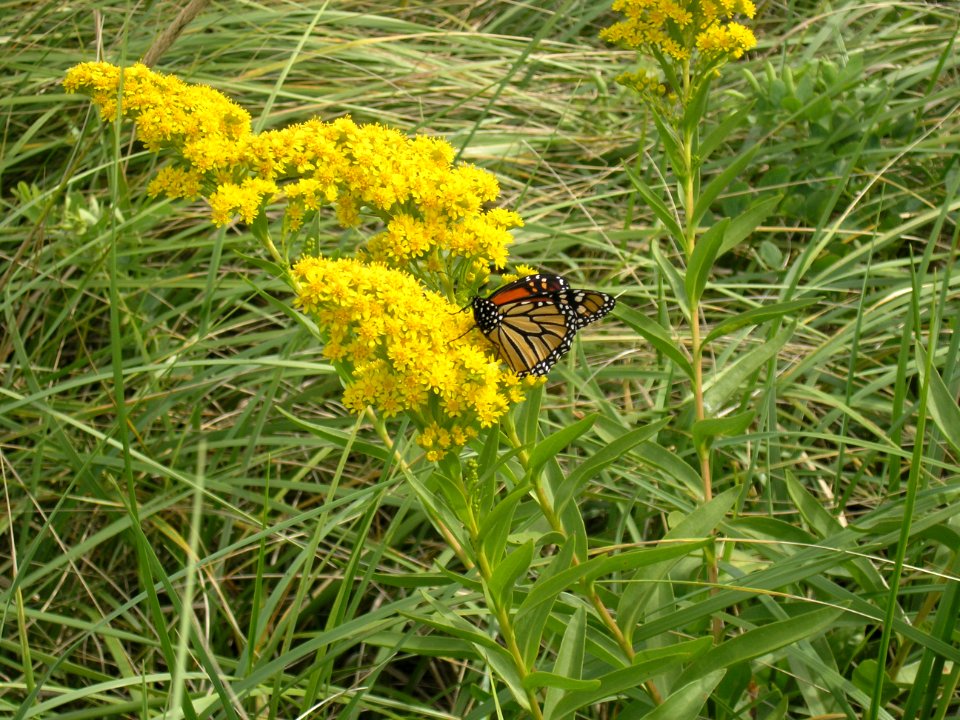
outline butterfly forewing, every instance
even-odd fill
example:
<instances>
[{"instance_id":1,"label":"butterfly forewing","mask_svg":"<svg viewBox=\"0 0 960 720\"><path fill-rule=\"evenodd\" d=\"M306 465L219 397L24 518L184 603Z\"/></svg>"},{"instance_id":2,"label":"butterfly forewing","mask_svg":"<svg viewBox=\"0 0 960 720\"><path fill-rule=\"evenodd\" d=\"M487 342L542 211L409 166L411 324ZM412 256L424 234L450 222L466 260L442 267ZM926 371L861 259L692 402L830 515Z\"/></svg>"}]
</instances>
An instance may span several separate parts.
<instances>
[{"instance_id":1,"label":"butterfly forewing","mask_svg":"<svg viewBox=\"0 0 960 720\"><path fill-rule=\"evenodd\" d=\"M551 274L542 273L526 276L503 286L489 296L489 300L498 306L505 305L515 302L522 302L529 301L534 298L556 292L569 290L569 284L564 278Z\"/></svg>"}]
</instances>

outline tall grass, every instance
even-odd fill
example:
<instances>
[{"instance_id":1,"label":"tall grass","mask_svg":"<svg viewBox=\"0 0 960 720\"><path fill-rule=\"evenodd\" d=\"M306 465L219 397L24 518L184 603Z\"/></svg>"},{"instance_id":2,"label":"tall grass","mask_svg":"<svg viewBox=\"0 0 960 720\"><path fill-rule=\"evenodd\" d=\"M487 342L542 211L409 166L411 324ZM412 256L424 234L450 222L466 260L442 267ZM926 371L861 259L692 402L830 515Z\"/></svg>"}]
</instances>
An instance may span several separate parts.
<instances>
[{"instance_id":1,"label":"tall grass","mask_svg":"<svg viewBox=\"0 0 960 720\"><path fill-rule=\"evenodd\" d=\"M224 91L250 111L259 129L339 115L447 137L464 158L498 174L507 206L525 216L511 257L619 295L620 319L591 326L553 372L539 404L519 409L518 424L533 442L598 412L594 426L550 457L551 478L580 477L577 497L592 558L717 535L718 585L710 588L701 558L692 555L637 570L610 562L595 584L604 605L631 623L635 662L626 668L584 598L564 590L549 605L541 653L574 672L544 693L547 716L611 718L954 717L960 710L960 409L960 278L956 277L960 128L956 10L951 3L793 3L760 6L757 50L724 75L710 106L715 124L749 106L704 171L713 177L751 145L756 156L710 214L734 217L756 199L771 199L758 231L718 261L700 309L706 327L742 320L704 360L717 416L759 408L750 428L713 443L715 502L703 504L689 429L690 391L667 355L637 335L636 315L657 322L666 338L680 338L661 227L626 172L662 191L668 178L664 154L644 107L612 81L634 55L602 45L596 34L611 19L603 3L374 3L212 4L161 55L156 68ZM0 597L0 713L14 717L340 717L453 718L524 717L482 649L497 627L475 574L461 565L412 487L430 475L408 425L345 412L340 379L289 307L288 288L261 270L256 244L243 226L214 230L203 207L148 198L144 190L157 165L122 126L101 123L84 98L65 94L59 84L68 67L97 55L122 65L141 57L176 16L166 3L105 8L97 4L11 3L4 7L0 251L0 470L4 482ZM558 555L548 543L515 588L518 603L540 589ZM744 315L777 301L799 301L788 321ZM545 530L522 513L512 526L511 547ZM317 229L345 249L356 241L330 222ZM649 432L625 447L615 443L637 427ZM711 623L720 620L726 642L713 645ZM649 687L677 689L659 699Z\"/></svg>"}]
</instances>

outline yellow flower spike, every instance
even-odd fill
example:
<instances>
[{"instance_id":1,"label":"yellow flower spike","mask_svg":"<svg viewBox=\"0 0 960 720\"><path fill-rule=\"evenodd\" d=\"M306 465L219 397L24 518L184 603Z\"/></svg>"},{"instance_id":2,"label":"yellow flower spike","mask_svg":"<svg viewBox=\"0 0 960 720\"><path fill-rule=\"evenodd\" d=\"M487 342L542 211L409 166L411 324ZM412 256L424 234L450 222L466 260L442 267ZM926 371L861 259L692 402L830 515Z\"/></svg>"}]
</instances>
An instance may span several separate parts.
<instances>
[{"instance_id":1,"label":"yellow flower spike","mask_svg":"<svg viewBox=\"0 0 960 720\"><path fill-rule=\"evenodd\" d=\"M687 60L695 50L709 60L736 58L756 46L756 39L748 28L731 20L737 15L753 18L756 8L751 0L614 0L613 9L624 14L626 19L602 30L600 34L602 39L629 47L667 56L677 61Z\"/></svg>"},{"instance_id":2,"label":"yellow flower spike","mask_svg":"<svg viewBox=\"0 0 960 720\"><path fill-rule=\"evenodd\" d=\"M496 358L489 355L489 344L464 331L470 328L471 320L439 294L428 291L411 275L376 262L366 263L358 260L309 257L300 260L292 270L300 285L296 305L315 316L323 332L334 342L337 358L353 368L342 402L353 412L360 412L370 405L389 417L409 410L414 416L433 417L439 435L429 435L420 443L426 448L450 449L461 444L449 435L455 417L464 429L474 424L489 426L523 398L516 375L502 368ZM325 353L331 357L329 345Z\"/></svg>"},{"instance_id":3,"label":"yellow flower spike","mask_svg":"<svg viewBox=\"0 0 960 720\"><path fill-rule=\"evenodd\" d=\"M423 430L419 440L429 459L438 460L478 435L478 429L496 423L531 385L519 383L515 374L502 368L489 343L472 330L472 318L439 294L429 291L403 268L444 277L443 287L451 294L453 279L475 287L485 282L491 266L504 267L512 228L523 225L519 215L504 209L483 210L500 194L496 177L470 164L454 165L455 149L444 140L422 136L411 138L381 125L359 125L347 116L328 123L316 118L284 128L253 134L249 114L218 91L136 65L123 69L104 63L84 63L69 70L63 87L89 95L107 121L119 114L135 121L138 139L152 152L170 152L174 163L161 169L148 186L149 194L178 198L206 198L214 224L257 221L270 203L284 205L283 227L285 238L311 221L313 214L331 206L341 227L366 232L373 222L378 226L356 259L303 258L291 271L297 306L313 315L326 340L323 354L349 372L342 403L355 414L372 407L387 417L407 412Z\"/></svg>"},{"instance_id":4,"label":"yellow flower spike","mask_svg":"<svg viewBox=\"0 0 960 720\"><path fill-rule=\"evenodd\" d=\"M442 271L449 256L463 257L481 266L505 264L511 228L522 224L517 214L503 210L483 211L484 205L498 198L499 186L493 175L470 164L454 165L455 151L449 143L437 138L408 136L380 125L359 125L347 116L327 123L316 118L284 128L253 134L249 114L224 95L206 86L192 85L139 64L124 69L100 62L80 64L69 70L63 84L68 91L87 93L108 121L119 112L135 121L139 138L151 152L170 151L177 157L176 169L163 170L151 184L150 192L176 198L205 197L210 204L212 222L221 226L238 218L250 224L272 200L287 203L286 228L296 232L322 207L333 203L337 220L343 228L357 228L370 218L388 227L373 239L369 249L372 257L401 268L426 257L435 271Z\"/></svg>"}]
</instances>

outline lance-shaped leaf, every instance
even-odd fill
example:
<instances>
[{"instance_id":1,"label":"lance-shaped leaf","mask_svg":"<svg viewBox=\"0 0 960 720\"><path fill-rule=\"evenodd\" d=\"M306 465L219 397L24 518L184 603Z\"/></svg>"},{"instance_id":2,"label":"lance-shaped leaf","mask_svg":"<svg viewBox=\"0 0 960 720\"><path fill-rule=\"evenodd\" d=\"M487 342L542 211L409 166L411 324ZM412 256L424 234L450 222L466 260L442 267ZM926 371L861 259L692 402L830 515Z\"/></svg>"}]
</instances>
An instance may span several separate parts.
<instances>
[{"instance_id":1,"label":"lance-shaped leaf","mask_svg":"<svg viewBox=\"0 0 960 720\"><path fill-rule=\"evenodd\" d=\"M686 295L691 306L696 305L701 297L730 221L725 218L711 227L697 240L692 254L689 260L684 281Z\"/></svg>"}]
</instances>

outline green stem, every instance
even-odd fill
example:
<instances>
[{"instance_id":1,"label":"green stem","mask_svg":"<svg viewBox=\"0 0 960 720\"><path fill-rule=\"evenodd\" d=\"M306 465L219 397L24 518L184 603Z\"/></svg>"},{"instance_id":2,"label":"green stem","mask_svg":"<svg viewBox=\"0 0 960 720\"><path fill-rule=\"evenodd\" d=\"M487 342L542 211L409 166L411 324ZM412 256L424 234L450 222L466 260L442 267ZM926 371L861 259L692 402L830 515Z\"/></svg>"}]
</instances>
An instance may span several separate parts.
<instances>
[{"instance_id":1,"label":"green stem","mask_svg":"<svg viewBox=\"0 0 960 720\"><path fill-rule=\"evenodd\" d=\"M496 618L503 641L514 662L515 667L522 681L534 671L536 667L527 667L520 649L512 623L509 607L503 606L493 592L489 592L494 572L484 550L479 531L479 525L472 508L468 506L466 510L466 517L461 518L467 529L476 552L478 569L484 586L487 590L486 595ZM543 716L536 692L532 688L525 691L534 718L542 720ZM463 488L465 496L467 488Z\"/></svg>"},{"instance_id":2,"label":"green stem","mask_svg":"<svg viewBox=\"0 0 960 720\"><path fill-rule=\"evenodd\" d=\"M440 531L449 546L466 568L471 569L474 565L470 556L464 549L456 537L437 514L433 512L426 503L422 503L422 508L436 528ZM393 459L405 473L413 473L405 459L398 451L383 422L369 406L365 414L370 418L377 433L386 447L393 455Z\"/></svg>"},{"instance_id":3,"label":"green stem","mask_svg":"<svg viewBox=\"0 0 960 720\"><path fill-rule=\"evenodd\" d=\"M616 641L628 660L632 662L635 656L635 651L603 602L592 583L588 582L580 582L580 588L596 610L599 617ZM568 534L552 503L550 496L542 482L542 477L531 477L531 484L535 498L544 516L547 520L552 530L566 539ZM501 427L514 447L519 449L518 457L525 470L529 471L529 454L523 449L511 417L508 415ZM651 685L648 689L654 699L659 699L659 693ZM575 567L582 561L574 554L571 562Z\"/></svg>"},{"instance_id":4,"label":"green stem","mask_svg":"<svg viewBox=\"0 0 960 720\"><path fill-rule=\"evenodd\" d=\"M527 668L518 644L508 608L502 607L491 592L487 592L504 643L514 662L518 674L523 680L536 669L533 667ZM479 525L471 508L468 505L466 517L460 518L467 530L475 549L477 560L476 565L485 588L489 588L493 574L489 561L484 552L479 536ZM474 567L473 561L460 545L456 538L443 522L424 503L424 509L466 568ZM374 422L374 427L386 446L393 454L395 460L409 472L406 462L396 449L384 425L370 407L366 412ZM535 690L525 690L531 709L531 713L535 720L543 720L543 714ZM466 497L466 488L462 489Z\"/></svg>"},{"instance_id":5,"label":"green stem","mask_svg":"<svg viewBox=\"0 0 960 720\"><path fill-rule=\"evenodd\" d=\"M697 182L700 171L699 162L694 153L696 142L696 124L687 123L682 132L682 146L684 163L682 183L685 222L684 233L685 249L688 262L694 253L698 228L698 221L695 215ZM703 353L700 305L699 298L690 299L690 332L693 367L693 387L695 418L698 422L705 419L703 368ZM709 446L701 444L696 447L701 474L704 502L710 502L713 496L711 458ZM717 592L718 570L716 553L710 552L707 561L707 573L712 595ZM685 61L683 67L683 91L685 104L690 98L692 88L689 63ZM716 640L720 639L723 629L720 617L714 616L712 623L713 634Z\"/></svg>"},{"instance_id":6,"label":"green stem","mask_svg":"<svg viewBox=\"0 0 960 720\"><path fill-rule=\"evenodd\" d=\"M287 280L295 293L299 293L301 287L299 282L293 274L286 258L280 252L273 241L268 231L261 233L254 232L254 234L261 242L273 259L283 270L287 276Z\"/></svg>"},{"instance_id":7,"label":"green stem","mask_svg":"<svg viewBox=\"0 0 960 720\"><path fill-rule=\"evenodd\" d=\"M501 606L492 593L486 592L495 613L501 634L508 651L513 659L516 669L522 680L535 671L535 667L527 668L512 625L512 620L508 608ZM469 528L477 550L478 560L478 568L485 587L489 588L493 573L478 537L475 534L476 526ZM534 690L530 689L525 691L534 718L542 720L543 716L538 697Z\"/></svg>"}]
</instances>

